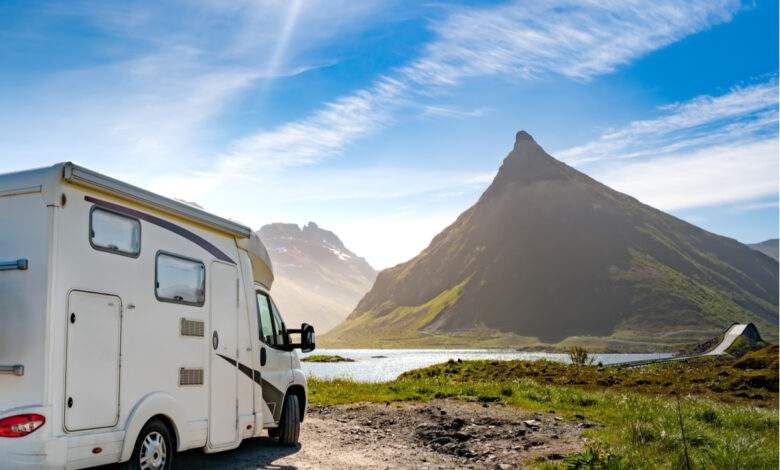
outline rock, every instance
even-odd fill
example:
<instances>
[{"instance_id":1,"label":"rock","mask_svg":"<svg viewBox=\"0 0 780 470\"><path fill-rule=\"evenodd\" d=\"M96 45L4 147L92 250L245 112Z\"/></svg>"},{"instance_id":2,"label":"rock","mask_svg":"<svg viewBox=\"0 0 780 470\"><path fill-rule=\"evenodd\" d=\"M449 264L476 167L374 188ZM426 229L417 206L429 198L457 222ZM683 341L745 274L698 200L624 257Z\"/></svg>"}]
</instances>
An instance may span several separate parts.
<instances>
[{"instance_id":1,"label":"rock","mask_svg":"<svg viewBox=\"0 0 780 470\"><path fill-rule=\"evenodd\" d=\"M468 440L472 437L468 434L460 432L456 432L451 434L451 437L458 440L458 441L463 442Z\"/></svg>"},{"instance_id":2,"label":"rock","mask_svg":"<svg viewBox=\"0 0 780 470\"><path fill-rule=\"evenodd\" d=\"M534 430L538 430L541 426L541 422L535 419L531 419L533 420L527 420L523 421L523 425L524 424L529 428L533 429Z\"/></svg>"},{"instance_id":3,"label":"rock","mask_svg":"<svg viewBox=\"0 0 780 470\"><path fill-rule=\"evenodd\" d=\"M454 442L453 439L447 436L444 436L433 439L432 443L441 445L448 444Z\"/></svg>"}]
</instances>

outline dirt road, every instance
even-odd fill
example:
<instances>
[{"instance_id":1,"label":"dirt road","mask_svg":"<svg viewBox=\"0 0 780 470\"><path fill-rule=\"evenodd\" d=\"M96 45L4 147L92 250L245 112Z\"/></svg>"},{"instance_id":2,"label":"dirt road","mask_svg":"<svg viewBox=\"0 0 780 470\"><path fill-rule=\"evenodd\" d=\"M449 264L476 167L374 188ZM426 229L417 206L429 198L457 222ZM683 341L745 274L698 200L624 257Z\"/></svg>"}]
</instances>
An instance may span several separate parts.
<instances>
[{"instance_id":1,"label":"dirt road","mask_svg":"<svg viewBox=\"0 0 780 470\"><path fill-rule=\"evenodd\" d=\"M366 404L346 406L312 408L302 427L301 445L293 448L280 447L267 437L245 441L237 450L207 456L198 450L177 455L177 467L191 469L333 469L356 468L386 469L407 468L516 468L533 459L557 460L570 453L581 450L584 444L581 430L594 424L584 420L566 421L550 413L538 414L499 405L443 400L428 404Z\"/></svg>"}]
</instances>

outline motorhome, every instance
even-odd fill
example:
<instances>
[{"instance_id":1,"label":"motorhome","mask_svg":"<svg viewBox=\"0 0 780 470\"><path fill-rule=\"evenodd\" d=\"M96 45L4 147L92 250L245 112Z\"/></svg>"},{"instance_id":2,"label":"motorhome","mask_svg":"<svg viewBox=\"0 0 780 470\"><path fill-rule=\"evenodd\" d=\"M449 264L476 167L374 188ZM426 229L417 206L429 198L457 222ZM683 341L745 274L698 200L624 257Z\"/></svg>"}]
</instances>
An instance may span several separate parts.
<instances>
[{"instance_id":1,"label":"motorhome","mask_svg":"<svg viewBox=\"0 0 780 470\"><path fill-rule=\"evenodd\" d=\"M264 245L248 227L176 200L169 199L71 163L62 163L51 167L0 175L0 468L82 468L123 461L132 469L170 469L177 451L201 447L207 453L237 448L243 439L259 436L266 430L282 444L295 444L307 407L307 385L295 349L313 350L315 333L309 325L288 329L270 294L273 278L272 265Z\"/></svg>"}]
</instances>

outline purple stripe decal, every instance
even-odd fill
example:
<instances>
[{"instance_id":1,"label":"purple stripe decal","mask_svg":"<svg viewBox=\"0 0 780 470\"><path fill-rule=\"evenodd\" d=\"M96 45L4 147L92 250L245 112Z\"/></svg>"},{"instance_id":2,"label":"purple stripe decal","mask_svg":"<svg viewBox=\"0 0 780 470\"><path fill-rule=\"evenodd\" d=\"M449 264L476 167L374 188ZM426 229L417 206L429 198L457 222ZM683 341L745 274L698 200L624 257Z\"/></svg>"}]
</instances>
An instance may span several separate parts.
<instances>
[{"instance_id":1,"label":"purple stripe decal","mask_svg":"<svg viewBox=\"0 0 780 470\"><path fill-rule=\"evenodd\" d=\"M235 261L212 244L198 235L180 226L155 216L126 207L106 201L94 198L90 196L85 196L86 201L91 202L100 207L104 207L113 211L141 219L177 234L191 241L204 249L220 260L235 264Z\"/></svg>"}]
</instances>

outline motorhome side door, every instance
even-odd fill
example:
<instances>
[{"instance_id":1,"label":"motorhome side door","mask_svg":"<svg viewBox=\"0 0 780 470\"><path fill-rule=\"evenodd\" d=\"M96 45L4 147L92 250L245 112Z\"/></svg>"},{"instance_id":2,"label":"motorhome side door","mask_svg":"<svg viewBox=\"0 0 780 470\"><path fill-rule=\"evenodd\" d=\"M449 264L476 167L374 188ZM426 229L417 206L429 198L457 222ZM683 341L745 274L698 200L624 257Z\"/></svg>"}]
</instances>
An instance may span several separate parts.
<instances>
[{"instance_id":1,"label":"motorhome side door","mask_svg":"<svg viewBox=\"0 0 780 470\"><path fill-rule=\"evenodd\" d=\"M119 384L120 362L121 312L121 300L118 296L74 290L70 292L68 299L65 394L65 428L70 431L110 427L116 425L119 415Z\"/></svg>"},{"instance_id":2,"label":"motorhome side door","mask_svg":"<svg viewBox=\"0 0 780 470\"><path fill-rule=\"evenodd\" d=\"M237 352L238 318L237 284L238 280L236 266L216 261L210 265L210 287L209 291L211 336L210 341L210 376L209 385L210 397L208 439L209 447L213 449L231 446L238 442Z\"/></svg>"}]
</instances>

